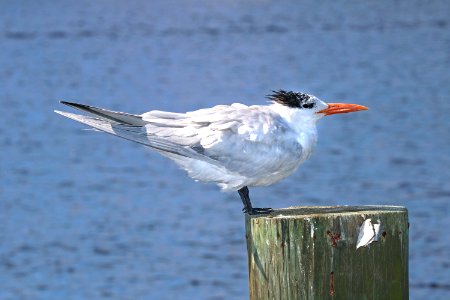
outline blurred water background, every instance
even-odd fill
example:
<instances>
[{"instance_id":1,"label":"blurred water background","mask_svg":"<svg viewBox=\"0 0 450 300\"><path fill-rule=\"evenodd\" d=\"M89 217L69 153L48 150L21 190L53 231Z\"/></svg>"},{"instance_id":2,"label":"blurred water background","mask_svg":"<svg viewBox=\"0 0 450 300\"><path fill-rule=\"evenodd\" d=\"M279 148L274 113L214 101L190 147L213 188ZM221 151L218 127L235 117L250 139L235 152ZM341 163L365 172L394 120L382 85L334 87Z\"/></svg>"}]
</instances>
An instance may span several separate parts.
<instances>
[{"instance_id":1,"label":"blurred water background","mask_svg":"<svg viewBox=\"0 0 450 300\"><path fill-rule=\"evenodd\" d=\"M251 189L253 202L259 206L284 207L296 205L405 205L410 212L410 277L411 299L450 299L450 221L449 208L450 58L449 1L349 1L342 5L334 1L101 1L3 1L0 12L0 299L248 299L247 267L242 206L237 194L220 193L216 186L195 183L172 163L144 147L100 133L82 130L83 126L53 113L53 109L63 109L58 100L71 100L116 110L138 113L153 109L182 112L225 103L262 104L270 90L282 88L312 93L326 101L359 103L371 107L368 112L324 118L319 125L319 143L311 159L291 177L271 187Z\"/></svg>"}]
</instances>

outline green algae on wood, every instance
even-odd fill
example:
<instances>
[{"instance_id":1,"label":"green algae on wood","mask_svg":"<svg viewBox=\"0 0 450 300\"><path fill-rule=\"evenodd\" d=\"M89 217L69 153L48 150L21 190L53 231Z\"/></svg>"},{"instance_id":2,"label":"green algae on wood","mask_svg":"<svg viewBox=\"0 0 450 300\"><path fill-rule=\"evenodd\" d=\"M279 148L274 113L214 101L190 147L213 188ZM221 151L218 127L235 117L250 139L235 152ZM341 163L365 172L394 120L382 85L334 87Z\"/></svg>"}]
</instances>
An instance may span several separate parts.
<instances>
[{"instance_id":1,"label":"green algae on wood","mask_svg":"<svg viewBox=\"0 0 450 300\"><path fill-rule=\"evenodd\" d=\"M274 210L270 215L246 215L246 233L248 257L250 300L268 299L343 299L347 300L382 299L408 299L408 217L406 208L391 206L338 206L336 207L296 207ZM361 242L357 250L358 236L363 236L364 225L376 224L378 235L366 243Z\"/></svg>"}]
</instances>

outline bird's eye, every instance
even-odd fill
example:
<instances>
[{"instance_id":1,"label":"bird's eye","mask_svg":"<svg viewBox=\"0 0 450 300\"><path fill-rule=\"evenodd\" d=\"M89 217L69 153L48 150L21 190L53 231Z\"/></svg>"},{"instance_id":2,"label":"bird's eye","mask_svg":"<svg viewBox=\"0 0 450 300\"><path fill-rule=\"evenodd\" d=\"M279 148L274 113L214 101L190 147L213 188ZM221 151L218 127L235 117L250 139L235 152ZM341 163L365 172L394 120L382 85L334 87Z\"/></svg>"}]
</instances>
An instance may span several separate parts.
<instances>
[{"instance_id":1,"label":"bird's eye","mask_svg":"<svg viewBox=\"0 0 450 300\"><path fill-rule=\"evenodd\" d=\"M304 108L309 109L314 107L314 104L312 103L306 103L301 106Z\"/></svg>"}]
</instances>

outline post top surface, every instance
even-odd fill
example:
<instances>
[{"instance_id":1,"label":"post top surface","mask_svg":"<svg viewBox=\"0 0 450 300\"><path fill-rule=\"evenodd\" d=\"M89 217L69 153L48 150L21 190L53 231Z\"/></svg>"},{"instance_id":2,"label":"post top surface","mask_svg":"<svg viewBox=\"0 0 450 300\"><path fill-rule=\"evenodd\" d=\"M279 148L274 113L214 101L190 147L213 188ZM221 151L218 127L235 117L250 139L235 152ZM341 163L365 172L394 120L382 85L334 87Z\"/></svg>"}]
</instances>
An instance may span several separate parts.
<instances>
[{"instance_id":1,"label":"post top surface","mask_svg":"<svg viewBox=\"0 0 450 300\"><path fill-rule=\"evenodd\" d=\"M246 215L250 218L294 218L298 217L300 218L316 216L327 215L346 215L363 214L386 213L398 213L407 212L406 207L400 206L372 205L367 205L365 206L295 206L286 208L274 209L270 214L252 215Z\"/></svg>"}]
</instances>

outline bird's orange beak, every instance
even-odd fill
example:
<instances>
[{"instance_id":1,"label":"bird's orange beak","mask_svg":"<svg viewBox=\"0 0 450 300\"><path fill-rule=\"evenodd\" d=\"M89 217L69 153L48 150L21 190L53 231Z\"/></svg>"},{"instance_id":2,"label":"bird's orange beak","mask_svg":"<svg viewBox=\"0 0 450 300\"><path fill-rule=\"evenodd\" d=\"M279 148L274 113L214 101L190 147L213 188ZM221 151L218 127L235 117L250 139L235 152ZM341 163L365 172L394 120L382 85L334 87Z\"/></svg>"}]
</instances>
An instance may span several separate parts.
<instances>
[{"instance_id":1,"label":"bird's orange beak","mask_svg":"<svg viewBox=\"0 0 450 300\"><path fill-rule=\"evenodd\" d=\"M368 108L364 106L355 104L337 103L328 103L328 108L322 110L316 113L322 113L326 115L331 115L336 114L347 113L365 110L368 110Z\"/></svg>"}]
</instances>

